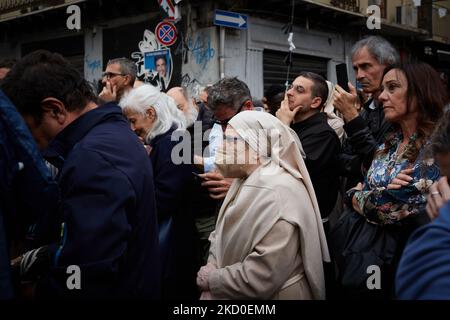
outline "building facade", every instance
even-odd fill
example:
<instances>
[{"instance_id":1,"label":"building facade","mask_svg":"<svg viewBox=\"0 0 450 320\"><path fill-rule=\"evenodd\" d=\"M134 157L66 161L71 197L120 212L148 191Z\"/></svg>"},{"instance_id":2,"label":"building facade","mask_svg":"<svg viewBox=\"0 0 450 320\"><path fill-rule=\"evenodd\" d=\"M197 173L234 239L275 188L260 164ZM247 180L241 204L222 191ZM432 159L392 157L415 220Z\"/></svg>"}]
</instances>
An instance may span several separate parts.
<instances>
[{"instance_id":1,"label":"building facade","mask_svg":"<svg viewBox=\"0 0 450 320\"><path fill-rule=\"evenodd\" d=\"M351 64L350 49L354 42L365 35L375 34L384 36L398 48L403 58L414 57L427 61L440 71L450 73L450 12L444 15L445 8L450 8L450 1L440 1L422 0L420 6L416 6L412 0L343 0L291 1L283 0L235 1L165 0L160 2L156 0L56 0L50 1L28 0L0 0L0 57L19 57L37 49L46 49L59 52L72 62L98 90L102 72L109 59L123 56L135 60L140 78L166 89L172 86L183 84L195 92L205 85L213 83L223 76L236 76L247 82L255 98L262 98L265 88L272 84L285 84L286 80L291 80L302 70L313 71L322 74L332 81L336 81L335 64L347 63L350 81L355 81ZM214 21L216 8L248 16L246 27L241 29L215 26ZM288 35L283 30L292 20L294 46L290 68L285 62L289 52ZM80 8L80 29L69 29L68 23L74 12L67 9L74 4ZM162 32L160 23L166 21L171 15L176 17L171 22L177 34L170 33L170 24ZM379 28L374 28L374 16L369 17L376 8L380 16ZM169 43L158 40L158 29L166 37ZM158 71L156 65L164 60L165 72Z\"/></svg>"}]
</instances>

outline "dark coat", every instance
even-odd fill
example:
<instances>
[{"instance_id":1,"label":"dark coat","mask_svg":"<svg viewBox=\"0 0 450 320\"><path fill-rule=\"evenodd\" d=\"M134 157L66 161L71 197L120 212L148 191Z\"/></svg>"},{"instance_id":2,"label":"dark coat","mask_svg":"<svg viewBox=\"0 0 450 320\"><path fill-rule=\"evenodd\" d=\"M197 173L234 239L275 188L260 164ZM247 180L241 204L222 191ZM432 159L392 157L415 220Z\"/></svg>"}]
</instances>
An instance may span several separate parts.
<instances>
[{"instance_id":1,"label":"dark coat","mask_svg":"<svg viewBox=\"0 0 450 320\"><path fill-rule=\"evenodd\" d=\"M59 169L58 181L62 199L59 212L63 221L61 243L51 245L49 250L52 261L51 271L39 284L37 292L42 295L72 296L83 298L101 297L160 298L160 279L158 233L155 205L152 167L145 150L138 138L131 130L119 107L113 103L108 103L82 115L66 127L51 143L45 152L46 159ZM67 290L66 283L68 276L67 267L71 265L78 265L81 270L81 290Z\"/></svg>"},{"instance_id":2,"label":"dark coat","mask_svg":"<svg viewBox=\"0 0 450 320\"><path fill-rule=\"evenodd\" d=\"M341 151L341 145L338 137L333 129L327 124L327 118L326 113L318 112L306 120L293 124L292 128L298 135L303 148L306 155L305 164L308 170L316 195L320 211L322 218L326 218L331 212L335 206L339 187L339 172L336 168L337 157Z\"/></svg>"},{"instance_id":3,"label":"dark coat","mask_svg":"<svg viewBox=\"0 0 450 320\"><path fill-rule=\"evenodd\" d=\"M16 258L10 256L9 247L12 241L20 241L22 246L28 227L50 216L58 203L58 192L56 184L52 179L34 140L22 118L8 98L0 90L0 300L13 297L10 267L10 258Z\"/></svg>"},{"instance_id":4,"label":"dark coat","mask_svg":"<svg viewBox=\"0 0 450 320\"><path fill-rule=\"evenodd\" d=\"M382 105L375 103L375 108L369 108L373 100L369 100L364 106L359 116L344 125L344 129L347 135L347 138L344 143L342 152L339 156L339 167L342 175L348 178L347 183L347 189L355 187L358 182L362 182L365 174L371 165L376 147L382 143L387 132L391 128L391 124L384 120L384 113Z\"/></svg>"},{"instance_id":5,"label":"dark coat","mask_svg":"<svg viewBox=\"0 0 450 320\"><path fill-rule=\"evenodd\" d=\"M170 300L175 299L190 300L195 299L197 294L196 281L195 246L195 225L191 201L194 196L191 192L194 181L193 169L190 164L175 164L172 158L172 151L180 140L172 141L171 136L174 130L172 129L167 132L154 138L151 144L152 148L150 158L153 165L157 212L160 229L159 240L160 238L163 273L163 297Z\"/></svg>"},{"instance_id":6,"label":"dark coat","mask_svg":"<svg viewBox=\"0 0 450 320\"><path fill-rule=\"evenodd\" d=\"M448 203L440 209L440 215L432 222L416 230L411 236L405 248L397 271L396 280L396 290L397 298L408 300L450 300L450 203Z\"/></svg>"}]
</instances>

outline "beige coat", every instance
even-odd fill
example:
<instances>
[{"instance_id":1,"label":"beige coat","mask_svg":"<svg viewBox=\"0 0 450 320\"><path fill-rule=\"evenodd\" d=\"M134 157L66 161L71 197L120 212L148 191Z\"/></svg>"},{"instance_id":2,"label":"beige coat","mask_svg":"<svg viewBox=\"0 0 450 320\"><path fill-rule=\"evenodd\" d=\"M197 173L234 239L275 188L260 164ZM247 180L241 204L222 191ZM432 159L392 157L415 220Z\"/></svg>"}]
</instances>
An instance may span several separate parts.
<instances>
[{"instance_id":1,"label":"beige coat","mask_svg":"<svg viewBox=\"0 0 450 320\"><path fill-rule=\"evenodd\" d=\"M325 289L322 260L328 260L327 247L323 248L323 232L322 225L314 211L313 204L303 181L295 178L284 169L276 165L270 163L259 168L244 181L234 181L225 199L219 214L216 229L210 236L211 245L209 261L219 268L210 272L208 279L211 293L214 299L325 299Z\"/></svg>"}]
</instances>

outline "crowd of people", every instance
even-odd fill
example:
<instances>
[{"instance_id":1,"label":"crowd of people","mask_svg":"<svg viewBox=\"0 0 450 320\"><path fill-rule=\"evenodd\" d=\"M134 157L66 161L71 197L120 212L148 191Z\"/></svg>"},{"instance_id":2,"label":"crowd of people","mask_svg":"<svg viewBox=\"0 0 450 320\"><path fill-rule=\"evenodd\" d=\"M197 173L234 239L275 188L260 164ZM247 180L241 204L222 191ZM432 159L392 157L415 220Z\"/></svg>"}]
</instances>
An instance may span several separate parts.
<instances>
[{"instance_id":1,"label":"crowd of people","mask_svg":"<svg viewBox=\"0 0 450 320\"><path fill-rule=\"evenodd\" d=\"M102 90L97 96L88 82L61 55L39 49L18 60L0 64L0 299L44 299L141 298L161 300L258 299L288 300L359 299L450 299L450 185L450 123L448 86L431 66L419 61L401 61L397 50L386 40L378 36L368 36L355 43L350 54L360 89L348 83L348 91L318 74L306 71L299 73L287 89L282 84L269 87L262 102L254 100L247 85L236 77L224 78L194 94L184 87L172 87L167 91L139 81L135 63L123 57L110 60L104 70ZM73 286L67 284L73 265L81 271Z\"/></svg>"}]
</instances>

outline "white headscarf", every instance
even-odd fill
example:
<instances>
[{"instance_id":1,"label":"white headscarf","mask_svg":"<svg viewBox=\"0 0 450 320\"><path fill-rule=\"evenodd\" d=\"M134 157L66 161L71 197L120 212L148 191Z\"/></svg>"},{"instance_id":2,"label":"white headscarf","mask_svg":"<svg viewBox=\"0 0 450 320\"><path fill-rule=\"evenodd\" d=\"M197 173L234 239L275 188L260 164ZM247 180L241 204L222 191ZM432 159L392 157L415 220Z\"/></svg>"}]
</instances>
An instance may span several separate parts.
<instances>
[{"instance_id":1,"label":"white headscarf","mask_svg":"<svg viewBox=\"0 0 450 320\"><path fill-rule=\"evenodd\" d=\"M327 245L319 209L314 189L308 172L302 156L303 149L296 133L290 128L286 126L275 117L267 113L251 111L245 111L239 113L230 120L229 124L248 144L252 149L262 156L266 156L260 153L261 149L260 145L267 145L269 137L263 133L271 134L270 154L266 161L276 164L285 170L306 187L309 199L314 210L314 218L318 231L318 236L320 244L321 255L317 255L317 244L308 243L304 244L306 253L312 253L306 257L302 257L306 273L311 286L316 292L320 292L322 297L319 298L324 298L321 287L323 283L323 275L318 274L317 266L321 266L322 262L317 260L330 261ZM243 179L235 179L236 184L243 183ZM233 191L240 188L234 187ZM297 221L302 220L298 217Z\"/></svg>"}]
</instances>

